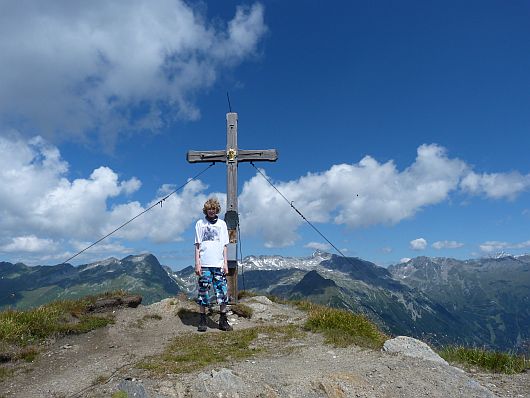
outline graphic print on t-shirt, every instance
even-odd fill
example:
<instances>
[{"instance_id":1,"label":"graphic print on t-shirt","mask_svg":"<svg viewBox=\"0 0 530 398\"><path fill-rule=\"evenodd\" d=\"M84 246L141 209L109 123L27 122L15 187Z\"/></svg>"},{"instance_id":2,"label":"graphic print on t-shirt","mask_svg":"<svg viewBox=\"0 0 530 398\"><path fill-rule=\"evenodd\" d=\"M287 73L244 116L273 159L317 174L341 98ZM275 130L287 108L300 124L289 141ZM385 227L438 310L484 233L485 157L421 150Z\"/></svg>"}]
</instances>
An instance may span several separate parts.
<instances>
[{"instance_id":1,"label":"graphic print on t-shirt","mask_svg":"<svg viewBox=\"0 0 530 398\"><path fill-rule=\"evenodd\" d=\"M208 224L204 230L203 237L202 241L219 241L219 234L218 229Z\"/></svg>"}]
</instances>

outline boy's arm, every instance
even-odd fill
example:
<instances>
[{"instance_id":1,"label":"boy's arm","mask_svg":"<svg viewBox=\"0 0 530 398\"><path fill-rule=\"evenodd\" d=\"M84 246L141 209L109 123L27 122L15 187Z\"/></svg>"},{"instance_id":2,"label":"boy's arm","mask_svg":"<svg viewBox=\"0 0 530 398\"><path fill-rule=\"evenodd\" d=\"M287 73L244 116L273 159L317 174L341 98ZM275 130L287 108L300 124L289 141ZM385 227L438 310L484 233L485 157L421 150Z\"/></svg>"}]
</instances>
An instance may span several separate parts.
<instances>
[{"instance_id":1,"label":"boy's arm","mask_svg":"<svg viewBox=\"0 0 530 398\"><path fill-rule=\"evenodd\" d=\"M195 273L199 276L203 275L202 274L201 264L200 255L200 243L195 243Z\"/></svg>"},{"instance_id":2,"label":"boy's arm","mask_svg":"<svg viewBox=\"0 0 530 398\"><path fill-rule=\"evenodd\" d=\"M224 245L223 254L223 272L226 274L228 274L227 255L227 245Z\"/></svg>"},{"instance_id":3,"label":"boy's arm","mask_svg":"<svg viewBox=\"0 0 530 398\"><path fill-rule=\"evenodd\" d=\"M229 237L227 228L226 223L223 222L223 241L224 245L223 252L223 270L225 274L228 274L228 251Z\"/></svg>"}]
</instances>

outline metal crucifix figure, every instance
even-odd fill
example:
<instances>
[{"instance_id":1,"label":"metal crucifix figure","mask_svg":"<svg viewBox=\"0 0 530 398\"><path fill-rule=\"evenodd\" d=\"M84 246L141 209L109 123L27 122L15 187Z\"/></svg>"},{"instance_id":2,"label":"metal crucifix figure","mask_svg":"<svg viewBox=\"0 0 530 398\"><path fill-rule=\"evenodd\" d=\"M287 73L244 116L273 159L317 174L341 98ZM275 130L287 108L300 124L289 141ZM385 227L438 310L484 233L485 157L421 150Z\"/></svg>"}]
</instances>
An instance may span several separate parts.
<instances>
[{"instance_id":1,"label":"metal crucifix figure","mask_svg":"<svg viewBox=\"0 0 530 398\"><path fill-rule=\"evenodd\" d=\"M238 289L237 282L238 269L237 256L237 231L239 222L238 209L237 168L239 162L269 161L274 162L279 158L276 149L260 150L239 150L237 146L237 113L226 113L227 125L227 143L226 150L202 151L188 151L187 156L188 163L198 163L225 162L227 166L227 209L225 215L225 220L228 230L230 243L228 253L228 264L229 272L227 277L229 298L231 302L237 302Z\"/></svg>"}]
</instances>

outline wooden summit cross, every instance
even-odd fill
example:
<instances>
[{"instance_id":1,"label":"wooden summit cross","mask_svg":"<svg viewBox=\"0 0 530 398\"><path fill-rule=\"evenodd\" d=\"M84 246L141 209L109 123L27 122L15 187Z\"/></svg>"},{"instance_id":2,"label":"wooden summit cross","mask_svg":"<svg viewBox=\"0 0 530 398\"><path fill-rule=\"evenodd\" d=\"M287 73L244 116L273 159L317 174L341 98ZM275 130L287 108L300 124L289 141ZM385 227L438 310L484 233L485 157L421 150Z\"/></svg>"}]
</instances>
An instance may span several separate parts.
<instances>
[{"instance_id":1,"label":"wooden summit cross","mask_svg":"<svg viewBox=\"0 0 530 398\"><path fill-rule=\"evenodd\" d=\"M237 185L237 168L239 162L269 161L274 162L279 158L276 149L260 150L238 150L237 143L237 113L226 113L227 125L227 143L226 150L200 151L188 151L187 156L188 163L196 163L225 162L227 166L227 207L225 215L225 220L229 234L228 263L229 272L227 277L228 283L228 294L231 302L237 302L238 289L237 284L238 267L237 258L237 230L239 225L237 198L238 194Z\"/></svg>"}]
</instances>

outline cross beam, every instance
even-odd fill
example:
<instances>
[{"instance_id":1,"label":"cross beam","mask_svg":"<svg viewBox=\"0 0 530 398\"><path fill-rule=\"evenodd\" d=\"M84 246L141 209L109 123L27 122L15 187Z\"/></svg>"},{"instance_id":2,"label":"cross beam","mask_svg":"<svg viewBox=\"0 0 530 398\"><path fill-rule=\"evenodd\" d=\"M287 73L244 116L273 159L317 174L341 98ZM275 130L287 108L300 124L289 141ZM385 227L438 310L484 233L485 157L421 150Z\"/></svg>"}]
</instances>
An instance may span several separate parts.
<instances>
[{"instance_id":1,"label":"cross beam","mask_svg":"<svg viewBox=\"0 0 530 398\"><path fill-rule=\"evenodd\" d=\"M232 161L236 161L239 163L243 162L264 161L276 161L278 157L277 155L277 151L273 149L267 150L240 150L235 153L237 159L232 159ZM216 151L188 151L187 155L187 159L189 163L208 162L223 162L230 161L229 157L231 154L223 150L218 150Z\"/></svg>"},{"instance_id":2,"label":"cross beam","mask_svg":"<svg viewBox=\"0 0 530 398\"><path fill-rule=\"evenodd\" d=\"M228 292L231 301L236 302L238 293L237 282L238 267L237 260L237 230L239 222L238 216L237 189L237 171L238 163L243 162L268 161L273 162L279 158L276 149L258 150L239 150L237 144L237 113L226 113L227 127L227 143L226 150L200 151L188 151L187 156L188 163L225 162L227 166L227 210L225 214L225 220L228 230L230 243L228 265L229 269L228 280Z\"/></svg>"}]
</instances>

